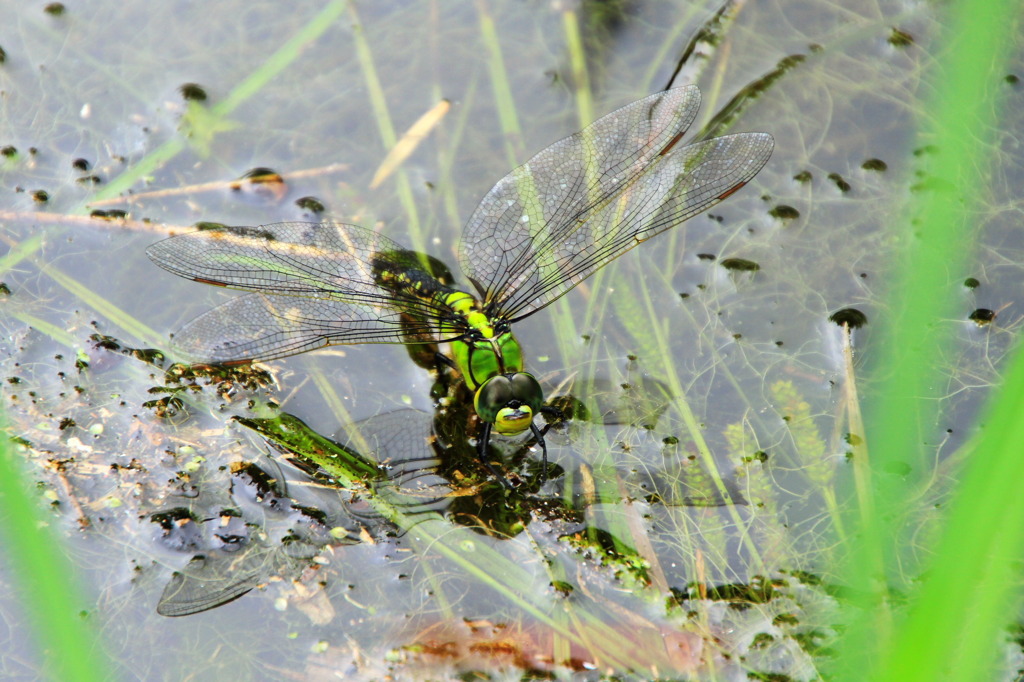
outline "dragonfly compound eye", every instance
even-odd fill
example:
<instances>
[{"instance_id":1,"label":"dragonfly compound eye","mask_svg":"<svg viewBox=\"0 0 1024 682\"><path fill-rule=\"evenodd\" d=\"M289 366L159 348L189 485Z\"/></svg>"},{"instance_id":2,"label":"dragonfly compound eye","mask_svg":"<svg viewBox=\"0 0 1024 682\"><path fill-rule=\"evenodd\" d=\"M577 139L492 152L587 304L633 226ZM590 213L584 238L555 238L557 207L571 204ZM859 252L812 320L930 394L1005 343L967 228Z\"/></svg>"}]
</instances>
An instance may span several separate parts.
<instances>
[{"instance_id":1,"label":"dragonfly compound eye","mask_svg":"<svg viewBox=\"0 0 1024 682\"><path fill-rule=\"evenodd\" d=\"M496 423L499 411L513 400L513 388L511 380L505 375L495 375L482 384L477 391L474 400L474 407L480 418L487 422Z\"/></svg>"},{"instance_id":2,"label":"dragonfly compound eye","mask_svg":"<svg viewBox=\"0 0 1024 682\"><path fill-rule=\"evenodd\" d=\"M529 406L533 412L539 411L542 406L544 401L543 390L533 375L525 372L520 372L510 376L511 381L512 393L513 398Z\"/></svg>"}]
</instances>

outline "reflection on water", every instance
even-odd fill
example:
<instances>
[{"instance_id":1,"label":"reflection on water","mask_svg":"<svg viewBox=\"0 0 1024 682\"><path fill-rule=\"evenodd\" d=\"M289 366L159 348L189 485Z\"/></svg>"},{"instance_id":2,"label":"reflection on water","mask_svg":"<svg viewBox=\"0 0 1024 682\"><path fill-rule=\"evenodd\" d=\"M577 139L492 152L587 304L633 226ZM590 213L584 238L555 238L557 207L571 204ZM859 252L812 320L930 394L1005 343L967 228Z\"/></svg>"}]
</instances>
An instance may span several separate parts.
<instances>
[{"instance_id":1,"label":"reflection on water","mask_svg":"<svg viewBox=\"0 0 1024 682\"><path fill-rule=\"evenodd\" d=\"M229 500L214 509L174 508L152 515L166 547L195 553L169 580L156 610L164 616L185 616L223 605L272 580L314 580L327 562L321 552L357 542L389 543L426 522L460 526L492 538L513 539L535 521L544 524L542 535L560 538L562 546L634 574L637 580L649 582L646 563L606 523L624 497L640 492L651 512L664 505L704 508L745 502L730 483L723 494L698 466L675 480L649 470L611 471L580 445L612 442L631 449L638 461L665 457L669 447L675 460L678 444L652 435L667 402L667 387L649 377L630 382L591 381L584 398L566 394L553 399L571 419L549 423L554 461L551 485L544 485L532 440L505 440L491 446L496 458L509 464L507 483L494 480L482 466L465 429L475 426L462 384L450 384L450 400L432 415L418 410L401 410L372 417L339 430L333 441L315 433L295 417L285 414L270 418L237 420L266 438L273 454L260 464L249 462L232 466ZM621 491L610 495L593 487L596 477L620 479Z\"/></svg>"}]
</instances>

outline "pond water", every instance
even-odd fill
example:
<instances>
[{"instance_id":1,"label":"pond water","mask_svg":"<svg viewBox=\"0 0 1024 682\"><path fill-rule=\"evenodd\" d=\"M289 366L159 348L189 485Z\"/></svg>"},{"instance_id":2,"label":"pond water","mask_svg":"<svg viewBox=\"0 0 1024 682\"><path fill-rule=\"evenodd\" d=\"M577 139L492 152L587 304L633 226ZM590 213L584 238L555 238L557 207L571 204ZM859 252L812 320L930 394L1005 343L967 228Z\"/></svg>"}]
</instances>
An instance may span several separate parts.
<instances>
[{"instance_id":1,"label":"pond water","mask_svg":"<svg viewBox=\"0 0 1024 682\"><path fill-rule=\"evenodd\" d=\"M872 367L875 322L885 318L902 202L925 181L915 171L942 143L921 147L914 128L927 94L919 91L941 21L928 5L763 3L615 2L226 2L215 3L66 3L63 14L19 5L1 32L0 274L2 395L25 482L48 508L47 524L65 543L85 612L117 679L445 679L485 672L494 679L688 676L746 679L748 671L814 680L821 650L835 641L836 571L856 433L851 424L850 383ZM364 226L456 268L462 226L493 184L531 155L606 113L671 85L698 84L704 99L689 135L765 131L776 140L766 168L726 201L632 250L556 302L514 325L527 365L550 397L575 396L587 407L546 433L552 475L539 478L540 451L530 438L494 438L508 488L475 461L472 411L454 376L398 345L343 346L267 363L261 372L171 369L170 333L235 294L174 277L146 259L147 246L200 222L246 225L333 219ZM971 258L936 295L955 301L954 342L935 363L945 369L937 422L919 425L935 464L912 525L927 538L979 409L1017 336L1024 246L1015 223L1014 188L1021 186L1020 107L1008 107ZM42 665L9 564L1 563L0 676L33 679ZM426 135L397 166L382 163L406 132L428 113L434 117ZM853 333L855 362L846 366L841 319L867 322ZM1021 96L1012 72L990 76L1011 103Z\"/></svg>"}]
</instances>

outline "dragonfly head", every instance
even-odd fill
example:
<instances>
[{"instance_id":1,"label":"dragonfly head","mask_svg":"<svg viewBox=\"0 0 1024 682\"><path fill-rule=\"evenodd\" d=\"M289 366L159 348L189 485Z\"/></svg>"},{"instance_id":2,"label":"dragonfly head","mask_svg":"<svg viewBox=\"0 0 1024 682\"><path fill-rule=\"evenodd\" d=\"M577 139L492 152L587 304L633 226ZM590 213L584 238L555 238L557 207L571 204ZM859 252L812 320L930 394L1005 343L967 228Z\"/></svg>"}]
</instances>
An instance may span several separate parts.
<instances>
[{"instance_id":1,"label":"dragonfly head","mask_svg":"<svg viewBox=\"0 0 1024 682\"><path fill-rule=\"evenodd\" d=\"M493 424L496 431L503 435L516 435L529 429L534 417L543 405L543 392L538 382L531 374L523 372L496 375L484 382L477 390L474 400L474 407L480 418Z\"/></svg>"}]
</instances>

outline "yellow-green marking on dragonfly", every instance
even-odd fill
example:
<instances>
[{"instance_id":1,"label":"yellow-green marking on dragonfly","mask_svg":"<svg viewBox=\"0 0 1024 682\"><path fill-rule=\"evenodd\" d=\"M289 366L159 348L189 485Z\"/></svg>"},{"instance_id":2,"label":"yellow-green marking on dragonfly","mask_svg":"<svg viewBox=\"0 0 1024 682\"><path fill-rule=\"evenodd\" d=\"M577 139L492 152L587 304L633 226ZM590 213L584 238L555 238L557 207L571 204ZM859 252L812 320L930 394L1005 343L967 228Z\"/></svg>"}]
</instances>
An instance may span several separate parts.
<instances>
[{"instance_id":1,"label":"yellow-green marking on dragonfly","mask_svg":"<svg viewBox=\"0 0 1024 682\"><path fill-rule=\"evenodd\" d=\"M474 408L483 424L477 448L485 465L491 431L513 436L531 429L542 449L546 472L547 454L542 432L533 419L545 407L542 387L525 369L522 351L511 330L512 324L546 307L599 269L643 241L682 222L732 195L757 174L771 155L774 141L768 133L741 133L679 145L700 106L700 91L694 86L684 86L646 97L605 115L578 133L554 143L502 179L486 194L465 227L459 250L459 264L476 294L447 285L450 273L438 260L410 251L377 232L335 221L278 223L256 227L222 227L176 236L149 247L148 255L159 266L186 278L249 292L198 317L174 336L176 348L198 361L227 364L270 360L337 344L449 342L451 361L474 394Z\"/></svg>"}]
</instances>

